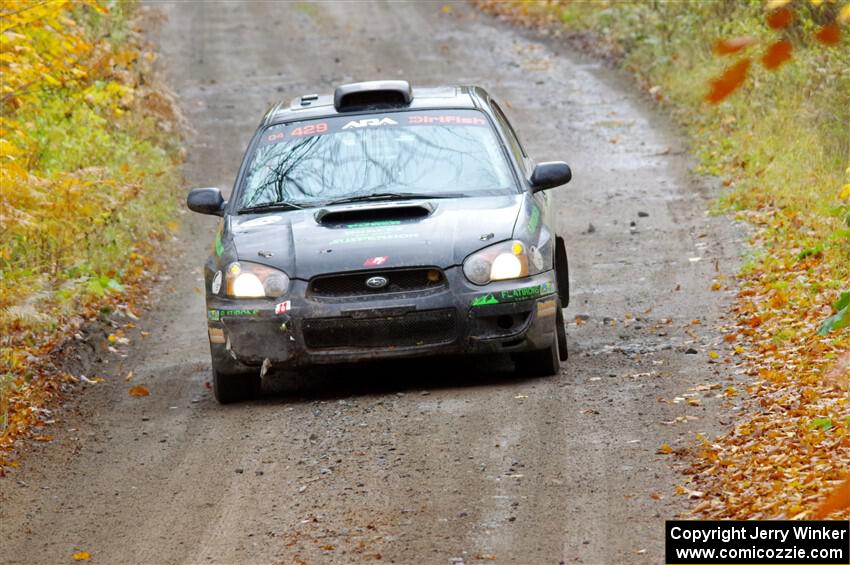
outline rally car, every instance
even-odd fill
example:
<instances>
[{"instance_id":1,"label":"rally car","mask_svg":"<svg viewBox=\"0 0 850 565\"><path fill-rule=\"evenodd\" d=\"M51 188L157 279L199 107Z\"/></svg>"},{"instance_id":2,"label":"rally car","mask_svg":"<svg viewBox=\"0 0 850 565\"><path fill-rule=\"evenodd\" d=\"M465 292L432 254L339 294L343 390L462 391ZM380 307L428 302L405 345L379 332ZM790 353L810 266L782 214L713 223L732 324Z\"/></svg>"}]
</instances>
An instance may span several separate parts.
<instances>
[{"instance_id":1,"label":"rally car","mask_svg":"<svg viewBox=\"0 0 850 565\"><path fill-rule=\"evenodd\" d=\"M222 216L205 269L207 318L215 397L221 404L248 398L258 391L262 376L271 368L293 369L314 364L447 354L511 353L517 370L528 375L554 375L568 355L562 309L569 301L567 258L563 240L557 236L550 194L546 190L569 182L572 171L565 162L533 163L499 106L481 86L412 88L406 81L372 81L339 86L332 95L306 95L268 110L248 147L228 201L217 188L197 188L188 193L187 205L193 212Z\"/></svg>"}]
</instances>

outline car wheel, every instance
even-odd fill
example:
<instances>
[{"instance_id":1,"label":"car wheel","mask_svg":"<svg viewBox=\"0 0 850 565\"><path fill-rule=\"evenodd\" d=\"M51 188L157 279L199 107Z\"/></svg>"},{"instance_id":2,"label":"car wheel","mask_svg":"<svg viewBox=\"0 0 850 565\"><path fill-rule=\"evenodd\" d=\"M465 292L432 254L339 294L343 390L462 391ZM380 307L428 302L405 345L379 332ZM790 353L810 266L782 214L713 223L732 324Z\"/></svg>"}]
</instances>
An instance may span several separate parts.
<instances>
[{"instance_id":1,"label":"car wheel","mask_svg":"<svg viewBox=\"0 0 850 565\"><path fill-rule=\"evenodd\" d=\"M512 356L515 364L516 372L523 375L535 377L539 377L550 376L558 374L560 369L559 338L556 331L551 345L545 349L534 351L517 353Z\"/></svg>"},{"instance_id":2,"label":"car wheel","mask_svg":"<svg viewBox=\"0 0 850 565\"><path fill-rule=\"evenodd\" d=\"M559 357L560 361L566 361L568 358L568 346L565 322L563 312L562 305L559 299L556 317L558 347Z\"/></svg>"},{"instance_id":3,"label":"car wheel","mask_svg":"<svg viewBox=\"0 0 850 565\"><path fill-rule=\"evenodd\" d=\"M260 390L260 380L259 369L255 372L230 374L222 372L213 367L213 390L216 400L221 404L227 404L251 399L256 397Z\"/></svg>"}]
</instances>

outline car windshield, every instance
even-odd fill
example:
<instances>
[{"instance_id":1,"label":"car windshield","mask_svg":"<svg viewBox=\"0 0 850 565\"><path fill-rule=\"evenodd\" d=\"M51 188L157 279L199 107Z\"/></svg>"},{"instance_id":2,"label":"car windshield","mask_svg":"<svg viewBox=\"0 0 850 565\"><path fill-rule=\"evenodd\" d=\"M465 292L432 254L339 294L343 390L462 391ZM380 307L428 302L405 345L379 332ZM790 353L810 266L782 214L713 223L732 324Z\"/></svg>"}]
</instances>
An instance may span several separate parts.
<instances>
[{"instance_id":1,"label":"car windshield","mask_svg":"<svg viewBox=\"0 0 850 565\"><path fill-rule=\"evenodd\" d=\"M439 111L411 111L338 117L276 125L266 129L250 160L239 202L241 209L283 205L294 207L322 205L341 200L379 198L410 198L434 196L471 196L515 192L516 185L497 137L490 123L482 113L472 110L443 110Z\"/></svg>"}]
</instances>

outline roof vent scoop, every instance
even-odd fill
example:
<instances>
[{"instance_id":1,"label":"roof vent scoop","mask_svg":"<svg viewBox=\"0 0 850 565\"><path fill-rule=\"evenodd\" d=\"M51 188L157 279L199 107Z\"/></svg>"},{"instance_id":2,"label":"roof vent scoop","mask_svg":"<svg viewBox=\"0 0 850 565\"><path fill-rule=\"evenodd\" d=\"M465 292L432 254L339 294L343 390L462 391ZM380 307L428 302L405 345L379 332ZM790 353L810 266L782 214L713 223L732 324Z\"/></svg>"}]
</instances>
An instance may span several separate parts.
<instances>
[{"instance_id":1,"label":"roof vent scoop","mask_svg":"<svg viewBox=\"0 0 850 565\"><path fill-rule=\"evenodd\" d=\"M334 93L334 106L338 112L376 108L386 108L410 105L413 97L410 85L407 81L397 80L390 80L386 81L372 81L346 84L338 86Z\"/></svg>"}]
</instances>

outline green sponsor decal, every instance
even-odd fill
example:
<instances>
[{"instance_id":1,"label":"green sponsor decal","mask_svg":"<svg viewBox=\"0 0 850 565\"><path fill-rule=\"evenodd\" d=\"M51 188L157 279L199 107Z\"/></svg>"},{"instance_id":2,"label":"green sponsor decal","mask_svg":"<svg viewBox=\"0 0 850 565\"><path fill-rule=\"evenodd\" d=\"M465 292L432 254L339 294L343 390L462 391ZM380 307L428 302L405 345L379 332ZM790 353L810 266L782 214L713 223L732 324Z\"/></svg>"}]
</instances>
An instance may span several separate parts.
<instances>
[{"instance_id":1,"label":"green sponsor decal","mask_svg":"<svg viewBox=\"0 0 850 565\"><path fill-rule=\"evenodd\" d=\"M223 246L221 240L221 234L220 232L216 234L215 243L215 252L217 256L221 256L223 252Z\"/></svg>"},{"instance_id":2,"label":"green sponsor decal","mask_svg":"<svg viewBox=\"0 0 850 565\"><path fill-rule=\"evenodd\" d=\"M210 309L208 312L209 319L215 321L219 320L223 317L236 316L253 316L257 315L259 311L255 309L238 309L218 310Z\"/></svg>"},{"instance_id":3,"label":"green sponsor decal","mask_svg":"<svg viewBox=\"0 0 850 565\"><path fill-rule=\"evenodd\" d=\"M519 288L498 292L500 301L505 302L510 302L528 299L537 297L541 295L541 287L539 286Z\"/></svg>"},{"instance_id":4,"label":"green sponsor decal","mask_svg":"<svg viewBox=\"0 0 850 565\"><path fill-rule=\"evenodd\" d=\"M530 218L528 224L528 233L534 233L537 229L539 225L540 217L540 212L538 207L534 206L532 209Z\"/></svg>"},{"instance_id":5,"label":"green sponsor decal","mask_svg":"<svg viewBox=\"0 0 850 565\"><path fill-rule=\"evenodd\" d=\"M536 298L552 294L556 291L554 283L550 281L545 282L536 286L517 288L479 296L473 299L471 303L471 307L476 307L495 304L508 303Z\"/></svg>"},{"instance_id":6,"label":"green sponsor decal","mask_svg":"<svg viewBox=\"0 0 850 565\"><path fill-rule=\"evenodd\" d=\"M402 224L400 220L385 220L383 221L376 221L355 223L351 224L347 224L345 227L349 229L369 228L374 227L393 226Z\"/></svg>"},{"instance_id":7,"label":"green sponsor decal","mask_svg":"<svg viewBox=\"0 0 850 565\"><path fill-rule=\"evenodd\" d=\"M480 306L493 304L497 304L500 302L491 294L481 296L477 297L471 302L471 306L475 307Z\"/></svg>"}]
</instances>

